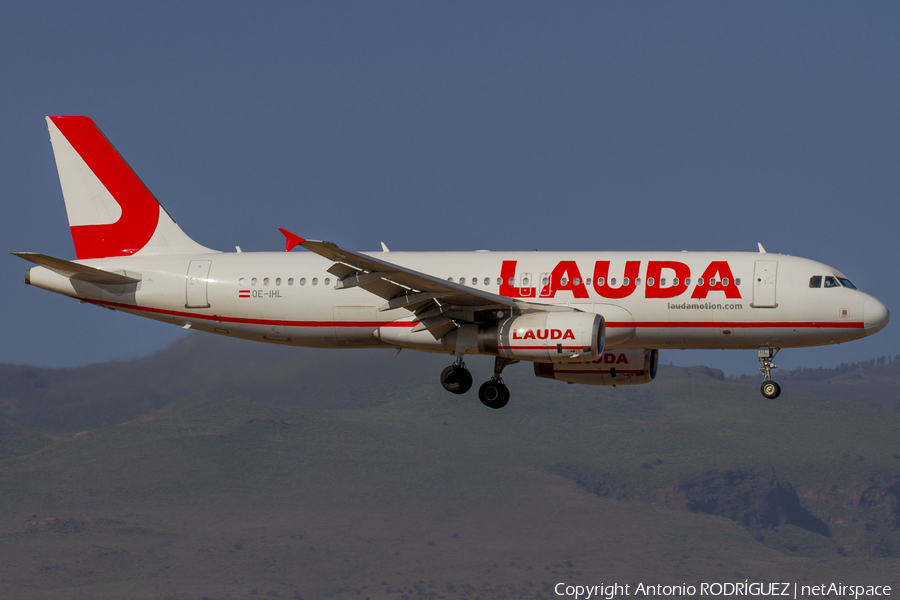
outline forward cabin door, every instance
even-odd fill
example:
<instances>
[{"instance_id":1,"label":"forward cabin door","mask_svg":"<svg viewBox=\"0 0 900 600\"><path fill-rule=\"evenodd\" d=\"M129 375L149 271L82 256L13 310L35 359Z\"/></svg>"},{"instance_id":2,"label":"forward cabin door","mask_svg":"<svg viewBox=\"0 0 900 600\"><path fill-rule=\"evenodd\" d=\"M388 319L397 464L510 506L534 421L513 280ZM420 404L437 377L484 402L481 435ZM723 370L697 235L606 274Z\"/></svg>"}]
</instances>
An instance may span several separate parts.
<instances>
[{"instance_id":1,"label":"forward cabin door","mask_svg":"<svg viewBox=\"0 0 900 600\"><path fill-rule=\"evenodd\" d=\"M209 271L210 271L211 261L205 260L198 260L190 262L186 280L186 308L210 308L207 292Z\"/></svg>"},{"instance_id":2,"label":"forward cabin door","mask_svg":"<svg viewBox=\"0 0 900 600\"><path fill-rule=\"evenodd\" d=\"M755 260L754 272L753 299L751 303L751 307L756 308L774 308L777 306L776 301L776 287L777 261L765 260Z\"/></svg>"}]
</instances>

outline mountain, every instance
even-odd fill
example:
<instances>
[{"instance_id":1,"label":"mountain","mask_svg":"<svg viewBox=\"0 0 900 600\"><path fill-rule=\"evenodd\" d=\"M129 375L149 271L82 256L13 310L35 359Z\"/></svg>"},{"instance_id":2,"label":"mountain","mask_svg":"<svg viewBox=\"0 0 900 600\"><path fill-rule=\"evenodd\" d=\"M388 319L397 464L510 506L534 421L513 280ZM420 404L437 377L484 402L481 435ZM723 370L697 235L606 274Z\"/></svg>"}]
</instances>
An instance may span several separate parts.
<instances>
[{"instance_id":1,"label":"mountain","mask_svg":"<svg viewBox=\"0 0 900 600\"><path fill-rule=\"evenodd\" d=\"M894 409L900 374L892 363L850 370L779 376L785 391L775 402L759 396L757 378L728 379L715 369L663 367L652 385L613 388L578 386L534 378L529 365L513 365L504 373L514 396L505 410L490 411L471 393L461 397L446 393L436 380L448 357L405 352L305 350L196 335L146 358L66 370L0 364L0 596L20 598L241 598L552 598L555 584L644 583L677 584L705 581L779 581L900 583L900 415ZM489 375L491 360L474 356L468 361L477 382Z\"/></svg>"}]
</instances>

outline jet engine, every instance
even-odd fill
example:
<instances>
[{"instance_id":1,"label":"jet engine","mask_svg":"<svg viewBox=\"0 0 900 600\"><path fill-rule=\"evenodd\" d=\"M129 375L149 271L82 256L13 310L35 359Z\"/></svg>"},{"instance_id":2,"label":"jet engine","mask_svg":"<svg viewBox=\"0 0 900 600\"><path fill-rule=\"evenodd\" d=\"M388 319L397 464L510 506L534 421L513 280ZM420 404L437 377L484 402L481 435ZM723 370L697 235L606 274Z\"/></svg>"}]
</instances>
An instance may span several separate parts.
<instances>
[{"instance_id":1,"label":"jet engine","mask_svg":"<svg viewBox=\"0 0 900 600\"><path fill-rule=\"evenodd\" d=\"M574 360L598 360L603 352L605 340L605 321L599 314L580 312L542 312L512 317L480 329L478 344L481 353L519 360L556 363Z\"/></svg>"},{"instance_id":2,"label":"jet engine","mask_svg":"<svg viewBox=\"0 0 900 600\"><path fill-rule=\"evenodd\" d=\"M605 352L597 359L589 361L569 361L550 364L544 363L534 363L535 376L573 383L595 385L630 385L648 383L655 378L658 366L658 349L614 349Z\"/></svg>"}]
</instances>

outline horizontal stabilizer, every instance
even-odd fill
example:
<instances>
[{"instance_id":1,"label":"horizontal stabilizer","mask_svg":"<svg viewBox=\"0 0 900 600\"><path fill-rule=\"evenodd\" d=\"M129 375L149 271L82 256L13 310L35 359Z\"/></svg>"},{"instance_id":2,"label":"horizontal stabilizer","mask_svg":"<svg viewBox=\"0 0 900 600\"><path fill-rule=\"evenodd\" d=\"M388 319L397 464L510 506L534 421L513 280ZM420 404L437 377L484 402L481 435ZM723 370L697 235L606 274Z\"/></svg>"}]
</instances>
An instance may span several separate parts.
<instances>
[{"instance_id":1,"label":"horizontal stabilizer","mask_svg":"<svg viewBox=\"0 0 900 600\"><path fill-rule=\"evenodd\" d=\"M59 274L69 278L96 284L115 285L135 284L141 280L121 274L107 271L38 253L22 252L14 252L13 254L35 264L49 269Z\"/></svg>"}]
</instances>

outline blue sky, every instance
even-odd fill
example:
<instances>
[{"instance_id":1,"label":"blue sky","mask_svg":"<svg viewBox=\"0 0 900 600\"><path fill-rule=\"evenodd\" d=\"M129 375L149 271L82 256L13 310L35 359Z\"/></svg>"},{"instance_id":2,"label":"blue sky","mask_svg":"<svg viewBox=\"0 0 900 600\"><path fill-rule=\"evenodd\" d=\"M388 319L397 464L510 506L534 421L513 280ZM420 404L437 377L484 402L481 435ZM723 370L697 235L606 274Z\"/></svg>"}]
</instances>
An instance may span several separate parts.
<instances>
[{"instance_id":1,"label":"blue sky","mask_svg":"<svg viewBox=\"0 0 900 600\"><path fill-rule=\"evenodd\" d=\"M3 205L2 238L6 251L36 251L67 258L75 257L44 120L47 114L83 114L92 117L189 236L216 249L279 250L284 246L278 227L363 250L375 250L383 240L394 250L750 250L760 241L772 252L806 256L835 266L897 313L900 288L897 271L900 176L900 9L896 3L288 3L73 3L5 2L0 11L3 134L0 138ZM0 361L62 366L147 354L185 334L171 326L98 309L21 284L28 264L8 254L0 260L0 301L4 317ZM830 348L788 350L779 355L779 367L830 365L900 352L900 327L895 323L873 338ZM756 371L755 352L668 352L661 359L679 364L705 363L735 373Z\"/></svg>"}]
</instances>

